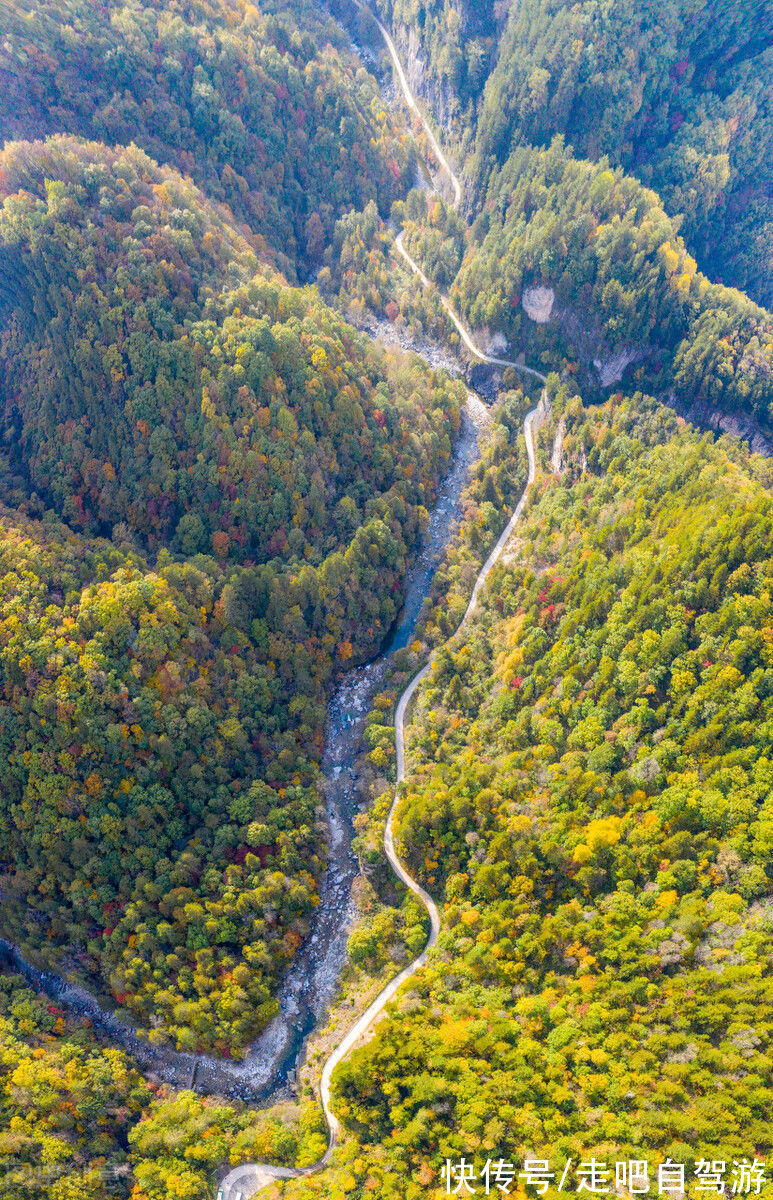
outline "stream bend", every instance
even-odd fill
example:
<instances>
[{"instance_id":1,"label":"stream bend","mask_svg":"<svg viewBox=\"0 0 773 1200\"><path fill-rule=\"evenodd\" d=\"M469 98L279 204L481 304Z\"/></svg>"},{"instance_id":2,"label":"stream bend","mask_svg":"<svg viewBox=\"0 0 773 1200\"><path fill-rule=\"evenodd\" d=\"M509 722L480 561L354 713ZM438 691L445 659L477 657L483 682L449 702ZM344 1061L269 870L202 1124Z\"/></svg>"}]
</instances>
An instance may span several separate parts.
<instances>
[{"instance_id":1,"label":"stream bend","mask_svg":"<svg viewBox=\"0 0 773 1200\"><path fill-rule=\"evenodd\" d=\"M244 1164L231 1171L222 1182L217 1200L247 1200L275 1179L299 1178L316 1173L328 1164L338 1140L340 1124L331 1107L331 1079L334 1071L382 1012L404 982L424 965L440 931L440 917L435 901L410 874L401 861L395 847L394 824L401 793L400 787L406 777L406 717L409 706L419 686L429 674L437 653L437 648L425 664L412 678L402 693L395 714L395 732L397 771L395 792L385 827L384 846L387 857L396 875L421 900L430 918L430 933L423 951L384 987L325 1061L320 1082L320 1097L329 1131L329 1143L324 1155L315 1163L305 1168L285 1168L263 1163ZM466 610L458 627L444 645L448 645L470 619L476 608L480 592L488 576L500 558L523 511L536 470L533 431L534 420L541 414L544 404L544 392L540 404L525 417L524 430L528 459L528 476L525 488L511 517L478 575Z\"/></svg>"},{"instance_id":2,"label":"stream bend","mask_svg":"<svg viewBox=\"0 0 773 1200\"><path fill-rule=\"evenodd\" d=\"M395 846L394 824L406 771L406 717L409 706L419 686L430 672L438 649L412 678L401 695L395 712L396 786L384 833L385 853L395 874L422 901L430 920L430 933L423 951L386 985L330 1054L323 1067L320 1082L320 1097L329 1131L328 1148L317 1162L304 1168L286 1168L264 1163L244 1164L233 1169L222 1181L217 1200L248 1200L264 1187L278 1179L300 1178L317 1173L330 1162L340 1134L340 1124L331 1108L331 1079L334 1071L382 1012L404 982L423 966L440 933L440 915L435 901L410 874L401 861ZM533 428L535 420L546 411L547 399L544 389L539 404L524 419L524 434L528 458L528 476L524 490L511 517L477 576L466 611L458 627L444 645L448 645L470 619L476 608L482 587L500 557L524 509L536 470ZM462 197L461 185L417 104L389 31L374 17L392 61L407 105L419 118L441 169L448 175L454 192L454 208L459 209ZM510 367L545 382L545 375L524 364L487 355L480 349L445 295L440 293L441 303L468 351L479 361L497 366ZM395 248L427 290L435 286L403 246L403 235L401 231L395 240ZM369 11L359 0L353 0L358 9Z\"/></svg>"},{"instance_id":3,"label":"stream bend","mask_svg":"<svg viewBox=\"0 0 773 1200\"><path fill-rule=\"evenodd\" d=\"M397 768L395 793L385 826L384 845L386 855L395 874L422 902L430 919L430 934L422 953L398 973L382 990L331 1053L323 1067L320 1084L320 1096L329 1132L328 1148L317 1162L304 1168L288 1168L261 1163L244 1164L232 1170L222 1182L217 1200L247 1200L274 1180L304 1177L322 1170L330 1160L340 1135L340 1125L331 1107L331 1080L334 1070L369 1029L404 982L424 966L440 932L440 915L433 899L410 874L401 861L395 845L394 828L396 813L406 772L406 716L417 689L430 672L438 649L412 678L400 696L395 715L395 737ZM0 951L35 987L46 991L95 1020L109 1036L133 1054L143 1068L156 1071L170 1055L140 1038L122 1019L102 1010L97 1001L82 989L70 985L51 972L40 971L25 962L18 947L0 937ZM547 410L544 390L538 406L525 417L524 432L528 458L528 479L520 500L476 579L468 605L453 638L471 618L486 579L498 561L527 502L529 488L535 477L534 422ZM450 181L456 209L461 205L462 187L417 104L389 31L374 17L391 59L407 106L419 118L437 162ZM446 296L440 293L441 304L469 353L480 362L512 368L545 382L545 375L524 364L487 355L477 345ZM176 1086L190 1086L199 1067L215 1069L220 1067L207 1057L176 1052L173 1065L182 1077L175 1080ZM395 240L395 249L427 290L436 287L406 250L401 232ZM238 1065L228 1063L235 1079L241 1073ZM358 8L368 11L359 0L352 1Z\"/></svg>"}]
</instances>

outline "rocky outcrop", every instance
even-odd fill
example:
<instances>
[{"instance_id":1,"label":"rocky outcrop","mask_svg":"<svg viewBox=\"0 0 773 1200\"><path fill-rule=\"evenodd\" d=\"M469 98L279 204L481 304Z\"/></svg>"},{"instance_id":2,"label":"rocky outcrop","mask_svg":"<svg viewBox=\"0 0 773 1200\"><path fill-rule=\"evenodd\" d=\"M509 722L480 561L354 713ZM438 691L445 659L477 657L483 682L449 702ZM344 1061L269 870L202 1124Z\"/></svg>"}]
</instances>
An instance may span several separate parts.
<instances>
[{"instance_id":1,"label":"rocky outcrop","mask_svg":"<svg viewBox=\"0 0 773 1200\"><path fill-rule=\"evenodd\" d=\"M533 287L525 289L522 298L522 306L528 317L538 324L545 324L550 319L555 300L555 291L549 287Z\"/></svg>"},{"instance_id":2,"label":"rocky outcrop","mask_svg":"<svg viewBox=\"0 0 773 1200\"><path fill-rule=\"evenodd\" d=\"M641 351L628 348L603 360L597 358L593 360L593 364L598 372L600 385L605 388L613 385L621 380L627 367L641 358Z\"/></svg>"},{"instance_id":3,"label":"rocky outcrop","mask_svg":"<svg viewBox=\"0 0 773 1200\"><path fill-rule=\"evenodd\" d=\"M441 131L448 129L458 111L458 98L446 80L437 78L429 71L427 57L417 28L397 27L394 33L394 39L404 61L406 73L412 92L424 100L427 108L433 116Z\"/></svg>"},{"instance_id":4,"label":"rocky outcrop","mask_svg":"<svg viewBox=\"0 0 773 1200\"><path fill-rule=\"evenodd\" d=\"M686 405L671 392L667 398L668 404L687 420L701 429L707 429L718 434L724 433L741 439L747 442L752 452L768 457L773 457L773 431L763 429L752 417L742 413L727 413L716 408L704 401Z\"/></svg>"},{"instance_id":5,"label":"rocky outcrop","mask_svg":"<svg viewBox=\"0 0 773 1200\"><path fill-rule=\"evenodd\" d=\"M550 464L551 470L555 475L561 475L563 467L563 443L566 431L566 423L563 416L559 421L556 431L553 445Z\"/></svg>"}]
</instances>

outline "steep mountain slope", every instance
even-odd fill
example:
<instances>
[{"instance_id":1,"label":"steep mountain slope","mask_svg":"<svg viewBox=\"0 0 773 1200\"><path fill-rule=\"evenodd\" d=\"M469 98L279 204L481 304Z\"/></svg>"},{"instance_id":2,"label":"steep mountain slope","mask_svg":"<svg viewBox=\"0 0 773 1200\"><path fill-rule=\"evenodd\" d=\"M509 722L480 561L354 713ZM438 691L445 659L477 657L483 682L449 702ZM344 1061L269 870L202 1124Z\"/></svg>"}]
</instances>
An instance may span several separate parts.
<instances>
[{"instance_id":1,"label":"steep mountain slope","mask_svg":"<svg viewBox=\"0 0 773 1200\"><path fill-rule=\"evenodd\" d=\"M766 0L733 5L729 0L671 0L656 7L642 0L604 6L591 2L568 5L556 0L528 0L515 4L469 4L456 0L384 0L378 7L395 32L414 85L469 160L469 173L484 194L491 178L522 145L544 148L559 134L578 157L596 162L606 158L657 192L701 270L712 280L744 290L755 302L772 307L771 258L773 251L773 87L773 27Z\"/></svg>"},{"instance_id":2,"label":"steep mountain slope","mask_svg":"<svg viewBox=\"0 0 773 1200\"><path fill-rule=\"evenodd\" d=\"M2 52L11 56L9 117L27 134L61 135L7 145L0 162L0 390L4 419L0 556L5 602L0 631L0 890L3 927L44 960L107 987L160 1040L236 1054L273 1013L277 978L307 931L325 855L316 783L327 688L335 671L374 652L398 609L405 570L457 430L463 389L412 360L375 351L322 304L276 272L317 263L338 211L369 200L363 216L345 211L325 257L333 280L387 296L390 234L377 218L403 190L410 158L366 78L285 21L242 3L129 3L16 6ZM698 437L643 392L586 409L573 384L595 355L616 356L661 395L770 421L773 369L770 313L703 276L671 217L620 144L641 110L646 153L668 182L672 148L648 137L674 115L672 83L691 88L685 158L704 153L695 133L704 100L730 132L736 106L765 100L751 69L766 51L741 9L706 42L737 91L724 98L704 70L641 38L654 27L667 38L676 8L610 10L527 3L511 6L505 38L518 112L507 134L545 107L558 128L569 88L610 146L587 142L579 159L549 127L483 165L476 225L417 192L391 208L410 250L473 321L562 371L548 380L554 420L540 435L541 472L528 522L483 594L485 609L437 662L417 700L399 825L402 857L442 906L442 937L429 963L334 1081L345 1137L327 1171L264 1194L409 1198L449 1194L442 1161L471 1163L476 1191L497 1190L491 1162L550 1161L549 1197L577 1187L578 1163L638 1160L725 1163L729 1192L740 1162L770 1156L773 925L769 746L773 699L770 467L735 443ZM246 1161L319 1162L327 1132L311 1096L266 1115L145 1085L121 1056L4 976L0 990L0 1195L205 1200L220 1166ZM457 545L437 579L423 637L442 641L526 471L518 455L525 396L511 392L497 415ZM502 5L421 2L420 41L446 51L427 73L473 111ZM358 821L369 917L351 939L352 959L375 970L422 945L421 912L396 900L379 869L384 799ZM692 238L725 222L720 148L699 182ZM384 788L392 756L385 694L366 733L374 779ZM764 238L764 183L746 212L749 280ZM651 51L658 70L638 106L636 69ZM757 133L750 115L733 170L752 160ZM587 76L600 45L615 68ZM479 20L475 49L460 34ZM568 1159L571 1185L555 1186Z\"/></svg>"},{"instance_id":3,"label":"steep mountain slope","mask_svg":"<svg viewBox=\"0 0 773 1200\"><path fill-rule=\"evenodd\" d=\"M762 0L738 5L723 1L670 0L656 7L636 0L607 7L588 2L569 6L553 0L529 0L510 7L498 50L496 66L488 80L478 130L475 167L484 180L493 162L502 164L522 141L543 147L561 133L579 156L597 160L605 155L658 192L669 215L684 217L681 231L691 252L709 276L743 289L761 304L773 305L770 264L773 232L773 85L773 28L768 5Z\"/></svg>"},{"instance_id":4,"label":"steep mountain slope","mask_svg":"<svg viewBox=\"0 0 773 1200\"><path fill-rule=\"evenodd\" d=\"M458 104L448 135L459 171L466 174L468 224L456 211L419 191L393 206L393 218L403 225L405 246L485 343L492 337L550 368L564 362L588 395L598 397L623 378L715 426L744 432L760 447L773 444L773 318L753 297L765 298L771 255L769 207L770 177L769 49L766 15L750 4L723 22L720 3L707 14L674 4L657 13L634 3L603 12L597 5L567 7L532 1L511 8L478 112L468 95L464 116ZM443 124L448 98L436 92L453 86L443 54L434 53L432 72L425 71L428 50L444 42L449 55L464 30L481 21L493 31L504 10L473 12L465 6L409 4L389 6L413 83ZM721 136L737 157L729 184L722 169L705 164L706 146L668 138L661 127L682 82L701 113L700 137ZM359 263L353 284L377 306L386 293L377 241L363 237L361 246L344 240L342 252ZM720 271L711 255L734 255L739 248L749 257L743 269ZM713 87L730 105L723 117L711 99ZM742 287L752 282L751 294L712 281L712 276ZM732 83L740 71L747 91ZM404 35L411 13L418 24ZM700 34L709 19L708 43Z\"/></svg>"},{"instance_id":5,"label":"steep mountain slope","mask_svg":"<svg viewBox=\"0 0 773 1200\"><path fill-rule=\"evenodd\" d=\"M768 428L773 420L773 317L738 291L709 283L655 195L622 171L576 159L557 137L547 150L519 147L491 179L484 204L467 245L450 294L475 326L488 326L534 354L546 351L549 364L564 358L580 373L587 392L615 383L629 366L667 401L676 397L687 407L696 404L727 414L751 415ZM539 312L540 291L548 300L546 311Z\"/></svg>"},{"instance_id":6,"label":"steep mountain slope","mask_svg":"<svg viewBox=\"0 0 773 1200\"><path fill-rule=\"evenodd\" d=\"M487 79L497 47L496 11L501 7L490 0L468 3L464 0L379 0L374 6L393 31L404 58L409 77L415 90L443 120L455 137L466 138L470 131L464 128L474 124L475 107Z\"/></svg>"},{"instance_id":7,"label":"steep mountain slope","mask_svg":"<svg viewBox=\"0 0 773 1200\"><path fill-rule=\"evenodd\" d=\"M263 251L289 272L318 262L337 215L375 199L384 213L412 174L412 156L403 133L385 110L374 81L356 62L340 29L307 3L255 5L234 0L141 0L110 0L102 6L81 0L35 0L30 5L4 4L0 63L0 129L5 139L32 140L54 133L69 133L113 145L137 144L157 161L189 174L213 199L227 202L236 216L263 237Z\"/></svg>"},{"instance_id":8,"label":"steep mountain slope","mask_svg":"<svg viewBox=\"0 0 773 1200\"><path fill-rule=\"evenodd\" d=\"M376 651L399 611L405 569L458 429L461 389L412 360L380 353L322 305L314 291L299 291L259 264L252 240L190 183L140 152L59 138L43 143L13 143L4 152L0 240L16 267L6 288L0 381L5 420L5 495L20 507L6 513L1 547L6 584L0 672L4 747L0 775L6 804L0 820L5 924L31 951L76 962L138 1015L184 1043L237 1051L273 1012L271 990L306 933L324 857L324 835L314 807L326 694L333 672Z\"/></svg>"},{"instance_id":9,"label":"steep mountain slope","mask_svg":"<svg viewBox=\"0 0 773 1200\"><path fill-rule=\"evenodd\" d=\"M7 298L2 334L2 382L8 460L27 481L20 490L38 513L51 505L77 529L108 534L116 528L153 549L165 544L185 553L212 551L222 558L263 561L278 555L316 561L344 546L366 515L383 514L383 499L402 475L401 459L418 449L414 442L393 454L391 447L401 418L383 364L314 294L295 291L259 263L254 242L221 210L173 171L158 167L138 150L108 151L96 144L58 138L45 143L13 143L0 157L4 183L0 244L16 265L14 295ZM420 416L414 430L431 462L449 454L448 426ZM420 486L414 499L425 504L431 495ZM411 486L400 483L400 491L410 500Z\"/></svg>"},{"instance_id":10,"label":"steep mountain slope","mask_svg":"<svg viewBox=\"0 0 773 1200\"><path fill-rule=\"evenodd\" d=\"M440 1169L444 1159L474 1161L476 1188L486 1160L549 1159L556 1183L565 1160L606 1162L646 1158L651 1175L669 1155L691 1172L698 1158L744 1161L770 1155L768 1077L773 1029L769 746L771 713L771 476L767 463L748 463L735 445L713 447L637 396L589 414L564 389L555 399L566 429L563 478L545 476L524 527L515 563L499 570L475 627L437 661L416 707L412 748L415 773L406 792L400 826L402 846L414 873L443 904L439 952L368 1043L338 1071L339 1107L353 1135L346 1164L325 1186L376 1196L445 1195Z\"/></svg>"}]
</instances>

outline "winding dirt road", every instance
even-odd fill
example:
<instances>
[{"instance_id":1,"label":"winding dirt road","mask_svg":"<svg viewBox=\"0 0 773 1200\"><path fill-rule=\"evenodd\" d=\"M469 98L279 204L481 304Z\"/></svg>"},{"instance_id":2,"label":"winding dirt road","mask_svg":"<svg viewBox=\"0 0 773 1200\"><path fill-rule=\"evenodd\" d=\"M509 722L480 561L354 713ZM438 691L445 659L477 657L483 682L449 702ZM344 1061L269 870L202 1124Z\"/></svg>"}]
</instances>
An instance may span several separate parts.
<instances>
[{"instance_id":1,"label":"winding dirt road","mask_svg":"<svg viewBox=\"0 0 773 1200\"><path fill-rule=\"evenodd\" d=\"M449 178L454 192L454 207L458 209L462 198L462 189L459 181L449 164L432 130L420 111L407 79L403 66L390 33L368 8L358 0L352 0L357 8L367 13L372 17L379 29L390 56L403 93L404 99L409 109L417 115L422 124L436 159Z\"/></svg>"},{"instance_id":2,"label":"winding dirt road","mask_svg":"<svg viewBox=\"0 0 773 1200\"><path fill-rule=\"evenodd\" d=\"M263 1163L244 1164L231 1171L221 1183L218 1200L247 1200L276 1179L300 1178L320 1172L329 1162L339 1138L340 1125L331 1107L331 1080L334 1070L365 1035L404 982L424 966L440 932L440 915L433 899L410 874L401 861L395 846L394 825L403 782L406 776L406 718L409 706L418 688L430 672L437 650L411 680L401 695L395 714L397 780L394 797L385 827L384 844L386 855L396 875L424 904L430 919L430 934L423 951L385 986L330 1055L324 1065L320 1082L320 1097L329 1131L329 1147L317 1162L305 1168L285 1168ZM534 422L540 410L539 405L525 417L524 432L529 466L526 487L510 519L478 575L465 613L450 642L470 619L476 608L482 587L500 557L527 502L529 488L535 477ZM377 19L376 21L392 60L407 106L419 116L439 165L449 176L454 193L454 207L459 208L462 196L461 186L416 103L390 33ZM441 302L468 351L479 361L497 366L512 367L544 382L546 376L523 364L486 355L477 345L446 297L441 292ZM435 287L404 247L401 232L395 242L396 249L427 289ZM368 11L357 0L357 7Z\"/></svg>"},{"instance_id":3,"label":"winding dirt road","mask_svg":"<svg viewBox=\"0 0 773 1200\"><path fill-rule=\"evenodd\" d=\"M430 932L424 951L386 985L330 1055L324 1065L320 1083L320 1097L329 1131L329 1145L319 1161L305 1168L285 1168L262 1163L243 1164L230 1172L219 1187L218 1200L248 1200L265 1186L279 1179L301 1178L321 1171L330 1160L339 1138L340 1125L331 1107L331 1080L333 1072L368 1031L404 982L424 966L440 932L440 916L435 902L405 868L395 847L394 826L402 786L406 776L406 729L408 708L417 690L432 668L436 652L414 676L400 696L395 715L395 734L397 765L397 783L384 834L385 853L396 875L421 901L429 914ZM112 1014L103 1012L95 998L50 974L36 969L24 961L18 948L0 939L0 947L34 986L46 988L58 983L62 999L89 1015L141 1062L155 1070L158 1050L144 1045L133 1030ZM508 523L478 575L465 613L453 637L470 620L487 577L501 556L526 503L530 485L535 478L534 423L545 401L544 394L539 406L527 415L523 426L529 467L526 487ZM376 20L396 72L405 101L421 122L438 165L448 177L454 194L454 208L461 206L462 187L418 107L389 31ZM496 366L510 367L545 382L542 373L517 362L486 355L477 345L446 296L440 293L442 305L469 353L478 361ZM395 240L395 248L426 289L436 287L406 250L401 232ZM208 1063L207 1056L175 1055L186 1076L197 1065ZM358 0L354 1L358 8L368 11Z\"/></svg>"},{"instance_id":4,"label":"winding dirt road","mask_svg":"<svg viewBox=\"0 0 773 1200\"><path fill-rule=\"evenodd\" d=\"M510 367L545 382L545 376L540 372L522 363L486 355L475 343L471 335L454 310L448 297L439 291L439 297L443 308L459 334L464 345L470 354L483 363L505 367ZM436 288L405 248L403 242L403 230L395 240L395 248L420 280L425 289Z\"/></svg>"},{"instance_id":5,"label":"winding dirt road","mask_svg":"<svg viewBox=\"0 0 773 1200\"><path fill-rule=\"evenodd\" d=\"M320 1097L329 1130L329 1143L326 1152L316 1163L304 1168L284 1168L262 1163L241 1165L230 1172L221 1185L217 1200L248 1200L263 1187L278 1179L299 1178L316 1173L327 1166L338 1140L340 1125L331 1108L331 1079L334 1070L366 1033L404 982L424 965L440 931L440 916L434 900L410 874L401 861L395 847L394 824L403 782L406 776L406 714L415 692L431 670L437 651L413 677L401 695L395 714L395 732L397 763L397 785L385 828L384 843L386 855L395 873L411 891L419 897L428 912L431 928L429 938L422 952L386 985L327 1059L323 1069L320 1084ZM478 575L465 613L450 642L470 619L476 608L480 592L488 576L500 557L527 502L529 488L535 477L535 456L532 427L540 407L528 413L523 425L529 466L527 483L514 512Z\"/></svg>"},{"instance_id":6,"label":"winding dirt road","mask_svg":"<svg viewBox=\"0 0 773 1200\"><path fill-rule=\"evenodd\" d=\"M453 208L458 210L461 204L462 192L461 184L438 143L433 131L421 112L411 89L391 35L384 25L371 13L386 45L406 103L410 110L418 116L438 164L449 178L454 194ZM440 292L441 304L455 327L465 347L472 356L481 362L504 367L512 367L544 382L546 377L540 372L521 363L487 355L479 348L455 311L448 297ZM404 247L403 240L403 230L395 240L395 248L421 282L424 288L429 290L435 286ZM366 12L371 12L358 0L353 0L357 8Z\"/></svg>"}]
</instances>

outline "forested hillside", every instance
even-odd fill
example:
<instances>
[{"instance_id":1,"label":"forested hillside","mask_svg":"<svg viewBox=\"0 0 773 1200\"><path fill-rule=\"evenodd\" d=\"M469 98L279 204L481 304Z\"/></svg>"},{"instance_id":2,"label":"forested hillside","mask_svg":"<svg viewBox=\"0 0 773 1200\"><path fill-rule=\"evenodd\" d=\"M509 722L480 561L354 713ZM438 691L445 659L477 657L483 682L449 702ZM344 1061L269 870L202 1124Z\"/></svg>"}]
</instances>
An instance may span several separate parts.
<instances>
[{"instance_id":1,"label":"forested hillside","mask_svg":"<svg viewBox=\"0 0 773 1200\"><path fill-rule=\"evenodd\" d=\"M549 1159L554 1164L648 1158L651 1171L668 1156L691 1167L698 1158L737 1160L770 1156L768 1065L773 1031L770 820L771 622L771 475L768 465L688 432L638 394L591 414L563 388L553 400L565 422L564 475L542 477L511 563L497 572L474 627L440 655L414 711L411 748L415 768L400 811L400 838L409 868L443 903L440 949L367 1044L337 1071L339 1109L354 1140L336 1183L348 1194L415 1197L446 1194L439 1172L444 1158L474 1160L477 1178L487 1159Z\"/></svg>"},{"instance_id":2,"label":"forested hillside","mask_svg":"<svg viewBox=\"0 0 773 1200\"><path fill-rule=\"evenodd\" d=\"M401 844L412 871L444 902L440 952L335 1080L347 1138L335 1165L322 1176L286 1185L284 1194L418 1196L446 1194L440 1164L466 1156L478 1176L488 1158L544 1157L554 1164L646 1158L652 1170L669 1155L690 1170L698 1158L750 1160L770 1155L768 1075L773 1006L767 979L771 962L769 801L771 469L736 446L698 437L639 394L591 411L553 379L554 418L564 416L563 475L543 474L509 564L499 568L476 621L438 660L415 709L411 738L412 772L400 817ZM118 1059L109 1067L116 1096L132 1094L129 1143L137 1196L164 1200L174 1175L196 1196L206 1196L206 1174L215 1162L250 1157L309 1162L321 1144L308 1113L299 1130L282 1126L279 1111L257 1130L245 1115L188 1097L157 1099L140 1118L141 1085L118 1072ZM56 1013L42 1014L15 1001L9 1037L43 1047L35 1075L59 1078L56 1056L73 1054ZM53 1126L63 1164L95 1154L90 1142ZM123 1162L120 1134L106 1126L100 1148L112 1165ZM18 1106L22 1091L28 1048L8 1056ZM39 1136L40 1101L27 1120L26 1155ZM554 422L540 438L543 470L553 445ZM108 1070L91 1058L81 1070ZM66 1087L80 1086L71 1068Z\"/></svg>"},{"instance_id":3,"label":"forested hillside","mask_svg":"<svg viewBox=\"0 0 773 1200\"><path fill-rule=\"evenodd\" d=\"M294 1156L315 1136L308 1114L300 1123L290 1115L252 1112L215 1100L204 1100L191 1092L168 1095L162 1087L144 1080L121 1052L96 1046L86 1026L30 991L18 977L0 976L0 1143L3 1155L0 1195L4 1200L34 1200L43 1196L58 1200L183 1200L208 1200L216 1168L228 1158Z\"/></svg>"},{"instance_id":4,"label":"forested hillside","mask_svg":"<svg viewBox=\"0 0 773 1200\"><path fill-rule=\"evenodd\" d=\"M0 250L15 267L0 327L7 469L24 479L13 498L40 514L50 506L84 533L122 533L155 550L163 544L188 555L201 551L241 561L293 556L317 563L332 550L346 546L359 524L382 511L407 459L421 453L433 479L448 455L454 428L429 392L414 421L414 440L393 446L401 418L397 363L386 363L310 292L295 291L259 263L254 242L220 209L174 171L158 167L137 149L109 151L97 144L57 138L45 143L12 143L1 156ZM417 475L404 497L426 505L431 494Z\"/></svg>"},{"instance_id":5,"label":"forested hillside","mask_svg":"<svg viewBox=\"0 0 773 1200\"><path fill-rule=\"evenodd\" d=\"M545 147L557 133L564 136L577 155L595 161L605 155L659 193L667 213L684 217L681 232L700 267L712 277L745 290L760 303L773 305L771 250L773 240L773 25L767 0L732 3L727 0L666 0L656 8L640 0L601 6L592 1L570 5L554 0L526 0L508 8L507 22L498 47L496 65L486 85L476 147L476 172L482 181L523 142Z\"/></svg>"},{"instance_id":6,"label":"forested hillside","mask_svg":"<svg viewBox=\"0 0 773 1200\"><path fill-rule=\"evenodd\" d=\"M465 124L474 125L475 106L487 79L497 45L495 11L500 7L491 0L479 0L475 3L461 3L457 0L379 0L374 6L394 31L400 45L406 53L409 71L415 82L421 81L424 90L443 99L453 115L453 135L465 137Z\"/></svg>"},{"instance_id":7,"label":"forested hillside","mask_svg":"<svg viewBox=\"0 0 773 1200\"><path fill-rule=\"evenodd\" d=\"M380 353L322 304L315 291L292 289L258 258L259 244L190 182L133 147L118 150L61 136L44 142L10 144L1 154L0 242L6 263L0 380L4 409L3 479L6 505L2 543L6 599L2 633L3 740L0 839L6 928L34 954L61 959L100 982L160 1037L234 1053L267 1022L278 975L306 935L325 853L315 785L328 689L333 673L375 652L399 612L405 571L458 429L461 389L407 357Z\"/></svg>"},{"instance_id":8,"label":"forested hillside","mask_svg":"<svg viewBox=\"0 0 773 1200\"><path fill-rule=\"evenodd\" d=\"M604 364L619 360L613 383L629 365L637 381L647 380L665 399L678 398L684 405L701 404L729 413L750 413L765 426L773 421L773 317L738 291L708 282L654 193L617 168L576 159L557 137L546 150L519 147L491 180L483 210L474 223L451 293L474 326L486 326L504 333L513 344L541 356L546 365L565 359L570 369L583 368L583 383L591 388L604 380ZM536 321L529 313L529 296L541 288L552 293L547 320ZM433 265L437 258L430 245L422 260Z\"/></svg>"},{"instance_id":9,"label":"forested hillside","mask_svg":"<svg viewBox=\"0 0 773 1200\"><path fill-rule=\"evenodd\" d=\"M472 180L484 195L491 178L522 145L545 148L560 134L576 157L596 162L605 157L657 192L668 216L679 219L679 230L700 269L711 279L741 289L761 305L773 306L773 86L773 26L766 0L735 4L727 0L669 0L656 8L640 0L604 6L591 1L569 5L556 0L526 0L517 4L470 4L449 0L383 0L378 8L395 29L414 84L445 121L451 116L450 139L462 152Z\"/></svg>"},{"instance_id":10,"label":"forested hillside","mask_svg":"<svg viewBox=\"0 0 773 1200\"><path fill-rule=\"evenodd\" d=\"M387 113L373 79L356 63L342 30L307 2L250 4L234 0L205 0L193 4L180 0L110 0L101 6L86 0L35 0L24 5L4 4L0 52L0 129L4 138L25 140L63 131L114 146L135 143L157 160L190 175L213 199L227 202L236 216L262 237L261 250L289 272L318 263L338 215L376 199L384 214L411 175L413 152L402 125Z\"/></svg>"},{"instance_id":11,"label":"forested hillside","mask_svg":"<svg viewBox=\"0 0 773 1200\"><path fill-rule=\"evenodd\" d=\"M392 206L397 221L408 219L406 246L483 337L503 334L514 350L539 357L548 369L563 362L591 395L625 378L687 412L746 431L770 426L773 409L773 320L770 313L773 249L771 147L773 125L770 16L763 4L697 6L677 0L657 10L635 1L612 9L529 0L505 9L417 3L388 4L414 85L432 109L446 121L450 94L456 98L448 137L459 169L467 176L471 229L443 204ZM474 47L479 29L486 29L485 86L474 88L454 46Z\"/></svg>"},{"instance_id":12,"label":"forested hillside","mask_svg":"<svg viewBox=\"0 0 773 1200\"><path fill-rule=\"evenodd\" d=\"M773 92L773 33L765 0L577 0L375 0L372 10L392 28L409 78L458 175L455 209L427 183L438 166L419 115L379 70L383 41L370 12L347 0L0 0L0 932L34 964L87 987L158 1047L147 1079L99 1027L33 993L0 954L0 1197L10 1200L211 1200L227 1168L250 1161L316 1166L312 1176L270 1184L265 1199L435 1200L454 1191L441 1166L467 1159L471 1195L576 1193L580 1163L647 1162L654 1196L657 1163L726 1164L726 1195L739 1163L773 1159L773 760L773 467L738 440L698 434L677 411L773 445ZM474 402L481 455L457 506L464 518L430 584L418 627L393 656L385 652L441 481L473 448L466 383L360 331L377 328L399 344L459 343L444 306L450 303L486 352L493 413ZM439 941L331 1080L339 1143L318 1102L320 1068L380 987L426 945L428 912L392 873L382 849L395 772L394 706L433 648L438 652L413 701L394 829L401 859L441 909ZM229 1099L163 1085L168 1047L237 1059L277 1012L279 987L306 940L310 967L288 1005L289 1050L265 1112L234 1098L262 1088L261 1063L237 1076ZM522 422L537 402L536 473L522 517L463 631L454 636L480 569L530 478ZM322 889L329 843L345 852L355 823L357 924L349 932L348 875ZM323 897L347 961L342 973L312 918ZM514 1179L526 1158L546 1160L554 1174L538 1192ZM337 710L355 746L341 766L325 723ZM482 1174L487 1161L514 1165L509 1190ZM311 1020L318 1022L296 1075L291 1058ZM395 249L397 234L435 287Z\"/></svg>"}]
</instances>

